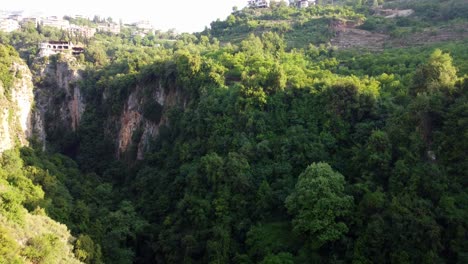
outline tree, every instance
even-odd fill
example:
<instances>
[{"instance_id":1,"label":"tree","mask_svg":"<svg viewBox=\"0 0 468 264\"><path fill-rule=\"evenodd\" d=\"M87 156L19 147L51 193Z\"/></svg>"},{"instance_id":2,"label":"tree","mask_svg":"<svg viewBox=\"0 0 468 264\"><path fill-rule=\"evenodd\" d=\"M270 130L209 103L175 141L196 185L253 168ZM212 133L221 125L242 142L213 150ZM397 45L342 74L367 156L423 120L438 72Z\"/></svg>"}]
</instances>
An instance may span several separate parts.
<instances>
[{"instance_id":1,"label":"tree","mask_svg":"<svg viewBox=\"0 0 468 264\"><path fill-rule=\"evenodd\" d=\"M309 236L315 248L319 248L324 244L339 239L342 235L348 231L348 227L340 218L347 215L353 204L353 198L344 193L345 179L340 173L336 172L326 163L313 163L300 175L294 190L286 199L286 206L290 214L293 215L293 229L297 232L305 234Z\"/></svg>"},{"instance_id":2,"label":"tree","mask_svg":"<svg viewBox=\"0 0 468 264\"><path fill-rule=\"evenodd\" d=\"M443 53L440 49L436 49L431 55L428 61L420 66L417 70L414 76L413 81L413 86L411 90L411 94L414 95L425 92L431 93L439 91L449 90L453 88L457 79L457 69L453 65L451 56L447 53Z\"/></svg>"},{"instance_id":3,"label":"tree","mask_svg":"<svg viewBox=\"0 0 468 264\"><path fill-rule=\"evenodd\" d=\"M107 254L108 259L105 261L108 263L133 263L133 259L135 254L131 247L135 245L137 241L137 235L141 233L147 226L147 222L138 216L132 203L128 201L122 201L117 211L109 213L105 225L107 228L103 243L103 252ZM95 252L99 252L97 249Z\"/></svg>"},{"instance_id":4,"label":"tree","mask_svg":"<svg viewBox=\"0 0 468 264\"><path fill-rule=\"evenodd\" d=\"M277 58L279 58L282 53L283 55L286 44L283 38L279 35L273 32L267 32L262 34L262 41L264 48L265 51L269 52L275 56Z\"/></svg>"},{"instance_id":5,"label":"tree","mask_svg":"<svg viewBox=\"0 0 468 264\"><path fill-rule=\"evenodd\" d=\"M262 262L259 263L264 264L292 264L294 263L294 259L292 255L289 253L282 252L278 254L273 254L266 256Z\"/></svg>"},{"instance_id":6,"label":"tree","mask_svg":"<svg viewBox=\"0 0 468 264\"><path fill-rule=\"evenodd\" d=\"M108 58L104 47L99 45L96 45L91 47L86 50L85 55L87 60L93 62L94 64L99 66L103 66L108 63L109 59Z\"/></svg>"},{"instance_id":7,"label":"tree","mask_svg":"<svg viewBox=\"0 0 468 264\"><path fill-rule=\"evenodd\" d=\"M95 244L93 240L87 235L80 235L77 240L75 244L74 253L77 258L81 261L88 264L95 264L102 263L101 256L101 250L100 246Z\"/></svg>"}]
</instances>

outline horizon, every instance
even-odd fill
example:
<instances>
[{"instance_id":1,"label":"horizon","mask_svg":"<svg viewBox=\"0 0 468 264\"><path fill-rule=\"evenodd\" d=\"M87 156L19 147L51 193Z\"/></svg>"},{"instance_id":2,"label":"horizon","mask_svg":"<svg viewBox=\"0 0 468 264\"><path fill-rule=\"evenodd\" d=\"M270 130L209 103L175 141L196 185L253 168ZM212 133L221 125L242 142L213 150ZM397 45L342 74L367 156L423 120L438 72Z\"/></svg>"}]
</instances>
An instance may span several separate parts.
<instances>
[{"instance_id":1,"label":"horizon","mask_svg":"<svg viewBox=\"0 0 468 264\"><path fill-rule=\"evenodd\" d=\"M132 1L132 6L119 4L106 0L97 2L89 0L82 0L79 6L64 6L61 2L54 0L44 0L39 2L28 0L20 0L13 2L3 3L0 10L7 11L23 11L36 14L38 13L44 16L70 16L81 15L91 19L96 15L102 18L106 18L110 17L116 22L121 20L125 23L131 23L148 20L156 30L174 30L179 33L191 33L204 31L205 27L210 27L210 23L218 19L223 20L232 12L232 8L235 6L241 9L247 5L247 0L234 0L226 1L204 0L196 1L181 0L176 2L156 1L151 4L151 8L143 8L149 5L142 0L136 0ZM112 10L108 7L112 6Z\"/></svg>"}]
</instances>

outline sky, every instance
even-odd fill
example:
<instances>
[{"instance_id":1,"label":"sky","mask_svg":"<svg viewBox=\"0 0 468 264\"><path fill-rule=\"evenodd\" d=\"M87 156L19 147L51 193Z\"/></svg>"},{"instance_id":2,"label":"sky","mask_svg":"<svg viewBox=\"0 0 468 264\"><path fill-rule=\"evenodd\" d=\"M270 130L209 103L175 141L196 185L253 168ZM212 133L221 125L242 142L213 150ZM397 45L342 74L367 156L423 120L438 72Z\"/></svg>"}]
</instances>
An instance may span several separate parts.
<instances>
[{"instance_id":1,"label":"sky","mask_svg":"<svg viewBox=\"0 0 468 264\"><path fill-rule=\"evenodd\" d=\"M9 11L20 10L24 10L41 12L46 15L82 15L91 16L98 15L102 17L111 17L118 22L121 18L125 24L142 20L148 20L158 29L166 30L173 29L180 33L185 32L197 32L201 31L213 21L218 19L224 20L232 11L232 7L236 6L240 9L246 6L248 0L170 0L166 1L160 0L147 1L143 0L76 0L72 1L42 0L1 0L0 9Z\"/></svg>"}]
</instances>

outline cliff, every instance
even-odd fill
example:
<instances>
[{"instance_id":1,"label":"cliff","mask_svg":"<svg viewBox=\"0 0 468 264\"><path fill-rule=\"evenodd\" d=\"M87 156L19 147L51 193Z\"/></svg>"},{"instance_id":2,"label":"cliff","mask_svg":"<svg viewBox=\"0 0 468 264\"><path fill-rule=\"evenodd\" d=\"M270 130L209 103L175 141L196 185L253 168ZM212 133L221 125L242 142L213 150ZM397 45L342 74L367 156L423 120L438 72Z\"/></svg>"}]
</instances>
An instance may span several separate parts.
<instances>
[{"instance_id":1,"label":"cliff","mask_svg":"<svg viewBox=\"0 0 468 264\"><path fill-rule=\"evenodd\" d=\"M34 126L39 138L43 142L50 141L54 141L59 138L63 137L64 133L71 131L74 132L79 125L85 106L78 83L81 78L82 67L72 55L60 55L48 57L37 58L33 65L34 79L36 88L34 94L36 102L36 109L34 122Z\"/></svg>"},{"instance_id":2,"label":"cliff","mask_svg":"<svg viewBox=\"0 0 468 264\"><path fill-rule=\"evenodd\" d=\"M130 159L143 159L145 151L147 151L151 141L157 137L161 126L168 124L167 110L176 106L182 106L186 104L187 98L179 87L169 84L166 88L162 84L162 79L158 79L146 84L137 84L126 100L123 109L118 118L114 120L115 124L113 124L117 129L117 156L120 158L130 155Z\"/></svg>"},{"instance_id":3,"label":"cliff","mask_svg":"<svg viewBox=\"0 0 468 264\"><path fill-rule=\"evenodd\" d=\"M84 77L85 73L85 68L77 62L76 57L65 55L37 58L32 67L35 85L34 95L36 104L36 110L33 115L33 128L41 142L46 142L50 145L56 144L61 149L73 156L79 152L80 142L88 140L83 138L82 120L88 110L88 115L98 108L104 108L100 116L91 118L100 120L99 127L94 133L104 134L104 138L112 143L114 157L131 160L142 159L152 140L158 136L160 127L168 123L167 110L172 107L186 104L187 99L173 81L169 82L160 76L146 82L136 81L129 83L125 80L119 80L117 75L115 83L121 88L114 87L111 81L105 83L98 92L91 95L84 92L83 83L90 82L94 84L100 81L95 81L89 76ZM93 70L98 75L106 71Z\"/></svg>"},{"instance_id":4,"label":"cliff","mask_svg":"<svg viewBox=\"0 0 468 264\"><path fill-rule=\"evenodd\" d=\"M32 112L34 99L32 78L30 70L23 62L18 59L13 62L10 69L10 73L14 76L12 85L7 89L1 82L0 85L0 152L10 149L18 145L22 146L28 144L27 140L32 134Z\"/></svg>"},{"instance_id":5,"label":"cliff","mask_svg":"<svg viewBox=\"0 0 468 264\"><path fill-rule=\"evenodd\" d=\"M23 149L28 153L28 148L18 149L20 147L29 145L31 140L36 137L38 133L44 135L41 129L42 120L36 111L33 75L28 67L11 47L0 45L0 185L0 242L2 250L0 250L0 263L82 263L75 256L73 252L73 242L76 240L65 225L59 223L47 216L44 209L47 205L46 198L43 186L39 186L40 178L47 175L51 183L56 181L55 175L51 176L50 172L33 166L28 162L23 161Z\"/></svg>"}]
</instances>

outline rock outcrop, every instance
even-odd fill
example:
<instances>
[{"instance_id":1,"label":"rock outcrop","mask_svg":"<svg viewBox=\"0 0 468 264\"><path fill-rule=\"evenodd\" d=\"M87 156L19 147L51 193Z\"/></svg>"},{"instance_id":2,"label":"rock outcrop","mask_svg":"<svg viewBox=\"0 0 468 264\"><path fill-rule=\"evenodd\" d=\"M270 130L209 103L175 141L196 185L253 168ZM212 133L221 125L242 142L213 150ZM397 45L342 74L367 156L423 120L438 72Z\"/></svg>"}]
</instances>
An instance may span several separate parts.
<instances>
[{"instance_id":1,"label":"rock outcrop","mask_svg":"<svg viewBox=\"0 0 468 264\"><path fill-rule=\"evenodd\" d=\"M32 67L37 70L34 72L36 89L35 88L36 111L34 115L34 127L36 131L42 131L42 133L37 133L39 138L45 142L46 138L50 140L60 137L67 132L75 132L80 124L82 114L85 110L85 104L78 83L81 78L81 67L73 56L65 54L59 56L38 58Z\"/></svg>"},{"instance_id":2,"label":"rock outcrop","mask_svg":"<svg viewBox=\"0 0 468 264\"><path fill-rule=\"evenodd\" d=\"M31 73L27 65L18 59L11 67L11 73L15 78L13 84L8 90L0 84L0 152L18 146L28 145L28 138L31 137L33 131L32 126L32 111L34 104L33 86Z\"/></svg>"},{"instance_id":3,"label":"rock outcrop","mask_svg":"<svg viewBox=\"0 0 468 264\"><path fill-rule=\"evenodd\" d=\"M122 109L119 113L106 113L101 125L106 137L112 141L115 147L115 157L127 159L142 159L150 144L151 140L158 136L160 127L168 123L166 113L168 108L178 105L183 106L187 101L182 92L174 83L170 84L163 82L160 78L156 79L144 84L139 83L127 88L131 92L117 108ZM80 129L81 120L87 105L79 85L82 78L82 69L73 56L60 55L56 59L52 57L38 58L34 64L36 85L35 94L36 110L33 114L33 127L38 138L43 141L47 140L56 143L68 135L72 135ZM101 105L110 105L114 103L111 95L114 91L110 87L103 90Z\"/></svg>"},{"instance_id":4,"label":"rock outcrop","mask_svg":"<svg viewBox=\"0 0 468 264\"><path fill-rule=\"evenodd\" d=\"M144 158L144 153L148 150L151 140L156 138L159 134L159 130L162 125L168 124L168 118L166 114L166 110L177 105L184 106L187 100L183 92L174 85L170 87L163 87L160 79L151 84L148 84L144 87L138 85L128 97L123 110L118 120L117 155L120 159L127 153L133 150L135 157L132 157L140 160ZM149 110L144 107L149 105L153 108L158 108L160 112L155 117L144 113ZM152 95L145 96L148 92Z\"/></svg>"}]
</instances>

